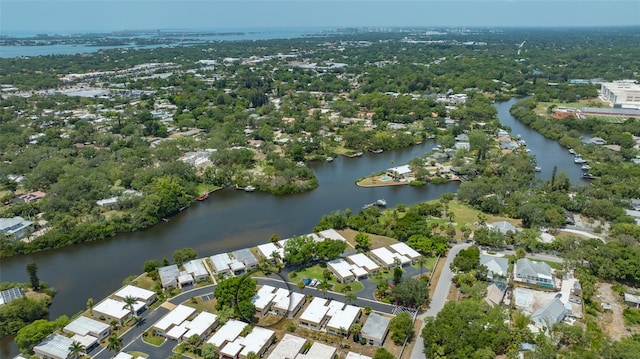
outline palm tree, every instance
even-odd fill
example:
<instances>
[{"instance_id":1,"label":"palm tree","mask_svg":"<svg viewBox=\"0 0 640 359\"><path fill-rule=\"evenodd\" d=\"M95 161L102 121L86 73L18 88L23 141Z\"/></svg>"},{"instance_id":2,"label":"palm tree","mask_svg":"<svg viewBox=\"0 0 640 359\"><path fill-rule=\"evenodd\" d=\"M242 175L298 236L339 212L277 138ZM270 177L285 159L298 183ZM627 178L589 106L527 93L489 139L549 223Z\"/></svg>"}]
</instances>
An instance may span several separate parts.
<instances>
[{"instance_id":1,"label":"palm tree","mask_svg":"<svg viewBox=\"0 0 640 359\"><path fill-rule=\"evenodd\" d=\"M360 336L362 328L362 325L358 323L354 323L351 327L350 330L350 334L351 332L354 336L354 341L360 341Z\"/></svg>"},{"instance_id":2,"label":"palm tree","mask_svg":"<svg viewBox=\"0 0 640 359\"><path fill-rule=\"evenodd\" d=\"M117 336L113 334L108 338L107 349L107 350L111 351L118 352L122 349L122 339Z\"/></svg>"},{"instance_id":3,"label":"palm tree","mask_svg":"<svg viewBox=\"0 0 640 359\"><path fill-rule=\"evenodd\" d=\"M129 309L131 313L131 318L135 317L134 305L137 301L137 299L135 297L131 296L126 296L124 299L125 306L124 304L123 309Z\"/></svg>"},{"instance_id":4,"label":"palm tree","mask_svg":"<svg viewBox=\"0 0 640 359\"><path fill-rule=\"evenodd\" d=\"M420 256L416 261L416 262L420 267L420 273L421 277L423 273L423 268L425 264L426 266L427 260L427 258L423 256Z\"/></svg>"},{"instance_id":5,"label":"palm tree","mask_svg":"<svg viewBox=\"0 0 640 359\"><path fill-rule=\"evenodd\" d=\"M73 342L68 348L69 352L70 351L69 355L73 358L75 359L79 358L81 353L83 352L85 348L84 347L81 343L77 341L73 341Z\"/></svg>"},{"instance_id":6,"label":"palm tree","mask_svg":"<svg viewBox=\"0 0 640 359\"><path fill-rule=\"evenodd\" d=\"M329 288L333 287L332 286L327 280L322 280L318 286L318 289L320 289L326 297L326 294Z\"/></svg>"},{"instance_id":7,"label":"palm tree","mask_svg":"<svg viewBox=\"0 0 640 359\"><path fill-rule=\"evenodd\" d=\"M89 310L91 315L93 315L93 314L92 310L94 305L94 301L93 298L89 298L87 301L86 305L88 310Z\"/></svg>"},{"instance_id":8,"label":"palm tree","mask_svg":"<svg viewBox=\"0 0 640 359\"><path fill-rule=\"evenodd\" d=\"M357 297L353 292L349 292L345 294L345 302L348 304L356 300L357 298Z\"/></svg>"}]
</instances>

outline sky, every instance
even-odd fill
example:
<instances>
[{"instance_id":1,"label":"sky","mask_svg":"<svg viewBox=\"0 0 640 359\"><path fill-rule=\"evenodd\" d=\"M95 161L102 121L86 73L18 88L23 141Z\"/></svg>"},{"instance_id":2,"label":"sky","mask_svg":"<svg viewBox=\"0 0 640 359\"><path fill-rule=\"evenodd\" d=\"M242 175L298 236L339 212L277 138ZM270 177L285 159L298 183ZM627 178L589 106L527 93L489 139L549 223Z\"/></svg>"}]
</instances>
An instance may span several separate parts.
<instances>
[{"instance_id":1,"label":"sky","mask_svg":"<svg viewBox=\"0 0 640 359\"><path fill-rule=\"evenodd\" d=\"M201 30L217 30L263 28L318 27L480 27L567 27L640 26L640 0L412 0L394 0L380 1L356 0L181 0L0 0L0 34L68 33L131 30L180 29Z\"/></svg>"}]
</instances>

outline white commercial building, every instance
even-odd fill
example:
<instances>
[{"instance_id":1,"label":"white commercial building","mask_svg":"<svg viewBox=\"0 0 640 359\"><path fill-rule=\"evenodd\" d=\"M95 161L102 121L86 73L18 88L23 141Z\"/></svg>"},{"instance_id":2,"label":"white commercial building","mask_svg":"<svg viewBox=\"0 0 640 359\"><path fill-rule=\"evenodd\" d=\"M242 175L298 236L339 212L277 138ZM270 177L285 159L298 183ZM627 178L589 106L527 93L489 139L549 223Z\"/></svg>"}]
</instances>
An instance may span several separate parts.
<instances>
[{"instance_id":1,"label":"white commercial building","mask_svg":"<svg viewBox=\"0 0 640 359\"><path fill-rule=\"evenodd\" d=\"M191 316L196 310L193 308L183 305L179 305L154 324L153 328L156 333L160 335L166 335L169 330L173 327L181 324Z\"/></svg>"},{"instance_id":2,"label":"white commercial building","mask_svg":"<svg viewBox=\"0 0 640 359\"><path fill-rule=\"evenodd\" d=\"M610 82L602 83L600 92L603 99L611 103L614 108L640 108L640 85L639 85L632 81L617 81L615 82Z\"/></svg>"},{"instance_id":3,"label":"white commercial building","mask_svg":"<svg viewBox=\"0 0 640 359\"><path fill-rule=\"evenodd\" d=\"M128 297L134 297L137 301L144 302L148 306L156 301L157 297L155 292L131 285L127 285L119 290L113 295L118 299L124 301Z\"/></svg>"}]
</instances>

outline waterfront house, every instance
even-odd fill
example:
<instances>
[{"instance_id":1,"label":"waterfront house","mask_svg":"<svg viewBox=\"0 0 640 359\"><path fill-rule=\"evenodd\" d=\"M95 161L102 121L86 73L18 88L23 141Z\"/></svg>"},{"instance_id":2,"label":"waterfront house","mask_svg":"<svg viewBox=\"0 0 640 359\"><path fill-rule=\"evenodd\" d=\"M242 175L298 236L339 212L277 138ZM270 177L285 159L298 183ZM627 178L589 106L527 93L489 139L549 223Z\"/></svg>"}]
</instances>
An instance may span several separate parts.
<instances>
[{"instance_id":1,"label":"waterfront house","mask_svg":"<svg viewBox=\"0 0 640 359\"><path fill-rule=\"evenodd\" d=\"M124 302L110 298L106 298L106 299L94 306L92 310L94 317L105 319L109 321L115 321L122 324L129 318L132 316L130 309L126 307ZM133 313L140 313L145 307L145 302L137 301L133 305Z\"/></svg>"},{"instance_id":2,"label":"waterfront house","mask_svg":"<svg viewBox=\"0 0 640 359\"><path fill-rule=\"evenodd\" d=\"M158 271L161 282L162 288L166 290L166 289L175 288L177 287L177 279L180 272L176 264L171 265L158 268Z\"/></svg>"},{"instance_id":3,"label":"waterfront house","mask_svg":"<svg viewBox=\"0 0 640 359\"><path fill-rule=\"evenodd\" d=\"M361 331L360 336L366 340L368 344L379 346L382 346L388 332L390 324L391 318L382 315L375 312L372 312L368 317L363 326Z\"/></svg>"},{"instance_id":4,"label":"waterfront house","mask_svg":"<svg viewBox=\"0 0 640 359\"><path fill-rule=\"evenodd\" d=\"M192 275L193 279L197 282L205 281L209 279L209 273L206 268L204 264L202 259L196 259L188 262L184 263L184 268L186 272Z\"/></svg>"},{"instance_id":5,"label":"waterfront house","mask_svg":"<svg viewBox=\"0 0 640 359\"><path fill-rule=\"evenodd\" d=\"M69 347L73 344L73 339L54 333L36 345L33 349L36 355L44 359L66 359L69 357L70 353Z\"/></svg>"},{"instance_id":6,"label":"waterfront house","mask_svg":"<svg viewBox=\"0 0 640 359\"><path fill-rule=\"evenodd\" d=\"M22 217L18 216L15 216L11 218L0 218L0 231L5 233L6 235L15 239L20 239L24 237L32 228L33 222L26 220Z\"/></svg>"},{"instance_id":7,"label":"waterfront house","mask_svg":"<svg viewBox=\"0 0 640 359\"><path fill-rule=\"evenodd\" d=\"M13 287L5 290L0 291L0 306L7 304L17 299L22 298L24 297L24 293L23 293L21 288L17 287Z\"/></svg>"},{"instance_id":8,"label":"waterfront house","mask_svg":"<svg viewBox=\"0 0 640 359\"><path fill-rule=\"evenodd\" d=\"M258 251L261 256L270 261L275 262L274 253L278 254L280 258L280 262L284 256L284 251L283 247L276 246L274 243L268 242L270 243L265 243L257 246Z\"/></svg>"},{"instance_id":9,"label":"waterfront house","mask_svg":"<svg viewBox=\"0 0 640 359\"><path fill-rule=\"evenodd\" d=\"M547 263L541 262L537 262L524 258L517 260L515 267L515 280L529 284L552 288L556 287L551 268Z\"/></svg>"},{"instance_id":10,"label":"waterfront house","mask_svg":"<svg viewBox=\"0 0 640 359\"><path fill-rule=\"evenodd\" d=\"M250 249L246 248L245 249L241 249L233 252L233 256L239 261L242 262L247 270L251 270L257 268L259 263L255 256L253 254Z\"/></svg>"},{"instance_id":11,"label":"waterfront house","mask_svg":"<svg viewBox=\"0 0 640 359\"><path fill-rule=\"evenodd\" d=\"M209 258L211 263L214 274L221 276L231 275L232 273L230 266L232 261L227 253L222 253L220 254L214 255Z\"/></svg>"},{"instance_id":12,"label":"waterfront house","mask_svg":"<svg viewBox=\"0 0 640 359\"><path fill-rule=\"evenodd\" d=\"M131 285L127 285L119 290L114 294L114 297L119 300L124 301L128 297L134 297L137 301L144 302L147 307L149 306L157 300L157 296L155 292Z\"/></svg>"},{"instance_id":13,"label":"waterfront house","mask_svg":"<svg viewBox=\"0 0 640 359\"><path fill-rule=\"evenodd\" d=\"M405 180L413 175L409 165L401 165L403 166L399 166L387 169L386 174L386 176L390 177L396 181Z\"/></svg>"},{"instance_id":14,"label":"waterfront house","mask_svg":"<svg viewBox=\"0 0 640 359\"><path fill-rule=\"evenodd\" d=\"M84 316L80 316L72 321L67 325L63 328L63 332L71 334L76 334L81 336L85 336L89 335L94 337L99 340L106 338L110 333L111 325Z\"/></svg>"}]
</instances>

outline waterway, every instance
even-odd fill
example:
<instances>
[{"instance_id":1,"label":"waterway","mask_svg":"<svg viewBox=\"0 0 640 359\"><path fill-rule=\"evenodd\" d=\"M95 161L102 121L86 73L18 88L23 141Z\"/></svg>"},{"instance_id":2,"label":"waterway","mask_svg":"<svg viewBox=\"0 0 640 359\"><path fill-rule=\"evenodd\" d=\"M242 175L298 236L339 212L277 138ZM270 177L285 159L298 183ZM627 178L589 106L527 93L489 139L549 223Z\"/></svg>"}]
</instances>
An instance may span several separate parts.
<instances>
[{"instance_id":1,"label":"waterway","mask_svg":"<svg viewBox=\"0 0 640 359\"><path fill-rule=\"evenodd\" d=\"M50 310L51 319L64 314L70 316L85 308L88 297L97 302L120 287L124 278L132 274L141 273L144 260L169 258L177 248L192 247L202 257L265 243L274 232L283 238L311 232L323 214L348 208L356 212L365 204L384 198L392 208L401 203L408 205L439 198L441 194L456 191L459 184L455 182L439 185L428 184L422 187L400 186L368 188L360 188L355 185L356 179L402 164L431 150L436 143L431 140L410 148L376 154L366 153L360 158L337 157L333 162L324 162L311 165L319 180L319 188L303 194L279 196L255 192L251 193L229 189L216 192L205 201L196 203L166 223L161 223L147 230L119 235L109 239L22 256L3 259L0 265L0 281L27 282L26 263L35 262L39 267L39 277L58 290ZM566 149L521 124L509 114L509 109L517 100L495 104L501 123L510 126L513 134L520 134L543 169L538 175L541 179L549 179L553 166L566 172L574 183L581 180L580 169ZM18 353L15 345L6 338L0 344L0 357L9 358Z\"/></svg>"}]
</instances>

